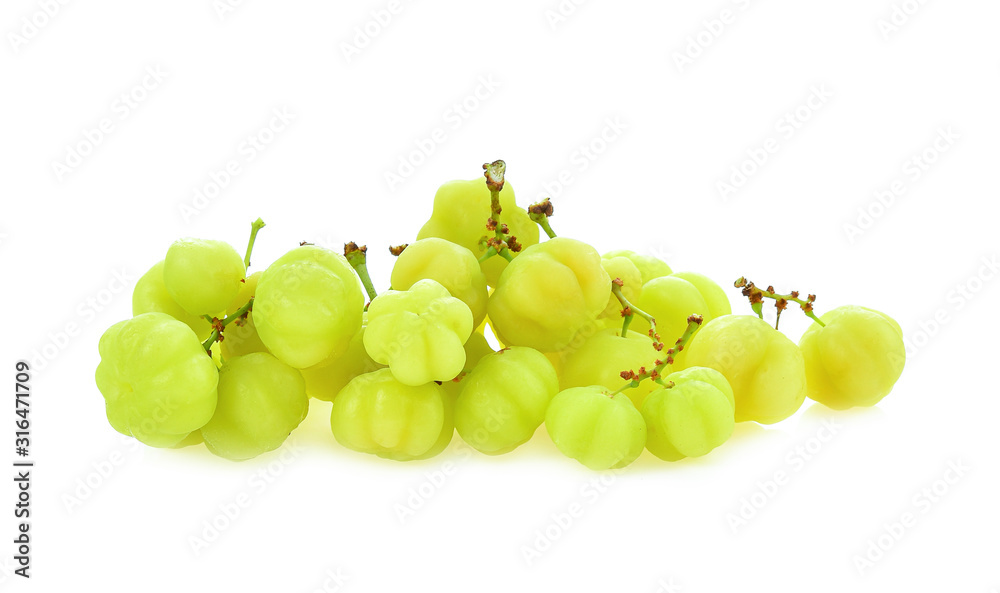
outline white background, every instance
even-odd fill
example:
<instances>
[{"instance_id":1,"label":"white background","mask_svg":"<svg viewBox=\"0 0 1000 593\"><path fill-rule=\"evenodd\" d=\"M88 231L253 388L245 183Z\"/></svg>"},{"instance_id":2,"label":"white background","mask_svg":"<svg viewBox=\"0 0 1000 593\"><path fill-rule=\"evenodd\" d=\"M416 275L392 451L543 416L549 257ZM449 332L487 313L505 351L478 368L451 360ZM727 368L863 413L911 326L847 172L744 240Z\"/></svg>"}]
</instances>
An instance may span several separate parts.
<instances>
[{"instance_id":1,"label":"white background","mask_svg":"<svg viewBox=\"0 0 1000 593\"><path fill-rule=\"evenodd\" d=\"M992 2L725 0L707 3L520 1L500 3L401 1L386 25L387 0L352 3L250 1L220 15L217 1L68 2L47 19L39 1L7 0L0 12L0 230L2 358L11 387L15 359L44 357L33 374L32 576L30 584L12 575L13 471L0 490L1 586L51 591L90 582L108 590L384 591L393 590L835 591L940 590L987 593L1000 587L997 360L997 280L985 263L998 257L996 171L1000 6ZM837 414L808 402L799 414L775 426L740 425L731 441L705 459L666 464L647 454L625 472L600 477L557 453L543 429L529 445L499 459L473 454L458 441L438 459L402 465L342 450L328 431L329 404L317 402L285 452L233 464L199 450L157 451L121 437L108 425L94 380L98 338L106 327L130 314L131 285L180 236L227 239L242 250L251 219L267 220L254 255L258 270L303 239L339 249L346 239L368 244L374 282L384 290L392 261L385 246L411 240L429 213L434 189L445 180L478 177L481 163L503 157L521 205L552 194L557 233L589 241L602 251L626 247L713 277L729 291L736 312L750 312L730 282L744 274L761 284L818 293L817 310L856 303L889 312L902 324L909 348L908 366L892 394L875 409ZM180 212L232 159L240 171L188 220ZM252 160L243 143L266 129L276 108L294 117ZM8 394L0 432L4 458L14 460L13 402ZM793 309L781 324L794 341L807 325ZM205 550L192 549L212 521L225 527ZM735 191L721 190L736 166L751 172ZM87 155L68 172L55 170L79 144ZM883 206L875 196L896 182L906 191ZM85 138L107 117L110 130L91 148ZM231 521L222 512L238 501L247 503ZM909 527L892 527L907 511L915 518ZM524 550L546 548L529 562ZM422 142L430 156L411 155Z\"/></svg>"}]
</instances>

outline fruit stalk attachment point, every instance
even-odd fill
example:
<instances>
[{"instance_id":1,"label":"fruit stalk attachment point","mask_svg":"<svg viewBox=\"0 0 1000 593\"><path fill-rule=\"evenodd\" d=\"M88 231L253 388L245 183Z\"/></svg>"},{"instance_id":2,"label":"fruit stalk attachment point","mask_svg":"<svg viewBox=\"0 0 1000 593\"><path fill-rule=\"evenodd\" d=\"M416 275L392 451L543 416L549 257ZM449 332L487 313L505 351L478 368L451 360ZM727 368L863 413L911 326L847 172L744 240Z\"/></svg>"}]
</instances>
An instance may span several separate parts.
<instances>
[{"instance_id":1,"label":"fruit stalk attachment point","mask_svg":"<svg viewBox=\"0 0 1000 593\"><path fill-rule=\"evenodd\" d=\"M548 219L553 216L554 208L549 198L540 202L533 204L527 208L529 218L540 226L545 232L550 240L557 236L550 224Z\"/></svg>"},{"instance_id":2,"label":"fruit stalk attachment point","mask_svg":"<svg viewBox=\"0 0 1000 593\"><path fill-rule=\"evenodd\" d=\"M370 300L375 299L377 295L367 270L366 261L367 246L359 246L352 241L345 244L344 249L344 256L360 278L364 286Z\"/></svg>"},{"instance_id":3,"label":"fruit stalk attachment point","mask_svg":"<svg viewBox=\"0 0 1000 593\"><path fill-rule=\"evenodd\" d=\"M209 319L210 323L213 327L213 331L209 336L202 344L207 353L211 356L211 349L215 342L221 342L224 338L223 333L225 328L231 323L235 321L241 324L247 317L253 308L254 297L251 297L245 305L223 319L215 318ZM206 314L205 319L209 318Z\"/></svg>"}]
</instances>

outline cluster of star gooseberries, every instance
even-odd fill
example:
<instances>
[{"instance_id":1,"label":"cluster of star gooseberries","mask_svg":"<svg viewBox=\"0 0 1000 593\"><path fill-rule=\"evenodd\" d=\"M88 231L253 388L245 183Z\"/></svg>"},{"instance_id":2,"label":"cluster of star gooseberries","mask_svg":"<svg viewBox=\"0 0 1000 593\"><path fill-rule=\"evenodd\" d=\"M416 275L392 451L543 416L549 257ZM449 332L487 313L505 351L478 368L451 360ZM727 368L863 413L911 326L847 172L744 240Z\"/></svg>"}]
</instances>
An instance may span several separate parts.
<instances>
[{"instance_id":1,"label":"cluster of star gooseberries","mask_svg":"<svg viewBox=\"0 0 1000 593\"><path fill-rule=\"evenodd\" d=\"M905 355L900 326L886 314L859 306L842 306L817 317L813 295L779 294L741 278L735 284L749 300L754 315L734 315L724 290L705 275L674 271L660 259L623 250L601 254L583 241L556 236L549 222L554 210L549 200L519 210L501 160L484 166L486 179L446 182L435 194L432 213L411 244L389 248L395 258L389 290L377 295L366 268L366 248L349 242L343 254L303 242L260 271L247 275L252 247L263 222L254 221L245 258L225 241L181 239L135 284L132 318L112 325L100 338L96 384L105 398L108 421L116 430L151 446L174 448L202 444L212 453L231 460L244 460L278 448L306 416L311 398L332 402L331 429L336 441L347 448L395 460L425 459L444 451L456 433L474 449L490 455L510 452L529 440L542 424L559 451L594 470L627 467L646 449L667 462L705 455L728 440L737 422L775 423L795 413L807 397L835 409L874 405L889 393L903 370ZM792 302L814 321L797 345L763 319L763 300L774 300L779 315ZM495 352L483 334L488 323L502 348Z\"/></svg>"}]
</instances>

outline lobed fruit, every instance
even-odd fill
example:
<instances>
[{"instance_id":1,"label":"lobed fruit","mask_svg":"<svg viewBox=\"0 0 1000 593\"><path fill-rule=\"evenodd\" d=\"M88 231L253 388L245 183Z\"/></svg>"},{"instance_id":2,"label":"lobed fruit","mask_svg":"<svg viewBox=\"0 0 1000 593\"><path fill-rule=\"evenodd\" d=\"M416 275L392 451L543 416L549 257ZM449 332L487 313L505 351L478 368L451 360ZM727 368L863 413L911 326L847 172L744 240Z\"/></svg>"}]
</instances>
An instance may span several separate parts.
<instances>
[{"instance_id":1,"label":"lobed fruit","mask_svg":"<svg viewBox=\"0 0 1000 593\"><path fill-rule=\"evenodd\" d=\"M473 326L479 326L485 319L488 296L486 278L475 255L468 249L446 240L434 237L430 237L409 244L396 259L391 276L391 286L396 290L407 290L419 280L428 279L435 280L447 289L451 295L465 303L473 314Z\"/></svg>"},{"instance_id":2,"label":"lobed fruit","mask_svg":"<svg viewBox=\"0 0 1000 593\"><path fill-rule=\"evenodd\" d=\"M462 386L456 403L455 422L458 432L469 445L483 453L498 454L509 452L529 440L544 420L549 402L558 390L558 380L554 368L545 356L537 351L526 347L511 347L483 357L469 375L460 382Z\"/></svg>"},{"instance_id":3,"label":"lobed fruit","mask_svg":"<svg viewBox=\"0 0 1000 593\"><path fill-rule=\"evenodd\" d=\"M170 447L181 443L191 432L199 430L213 416L217 401L218 370L190 327L164 313L150 312L113 324L102 336L98 346L101 359L96 371L96 383L105 400L108 420L117 431L153 447Z\"/></svg>"},{"instance_id":4,"label":"lobed fruit","mask_svg":"<svg viewBox=\"0 0 1000 593\"><path fill-rule=\"evenodd\" d=\"M642 415L636 409L629 398L621 393L611 396L605 388L600 386L571 387L560 392L552 399L545 416L546 429L552 440L563 454L594 470L602 470L626 467L637 459L646 443L647 429Z\"/></svg>"},{"instance_id":5,"label":"lobed fruit","mask_svg":"<svg viewBox=\"0 0 1000 593\"><path fill-rule=\"evenodd\" d=\"M725 377L716 370L703 367L693 367L672 373L664 379L667 384L673 383L672 387L658 389L649 394L642 408L642 413L648 432L646 448L657 457L669 461L676 461L685 457L698 457L706 454L726 441L732 434L735 424L735 401L733 391Z\"/></svg>"},{"instance_id":6,"label":"lobed fruit","mask_svg":"<svg viewBox=\"0 0 1000 593\"><path fill-rule=\"evenodd\" d=\"M603 254L578 240L556 237L538 244L539 228L516 204L510 184L504 184L494 210L490 190L501 184L505 163L486 164L487 179L449 182L438 188L431 217L393 263L390 290L377 296L366 266L366 248L345 244L346 256L306 243L249 277L238 253L227 242L181 238L137 282L132 298L133 318L111 326L101 337L95 378L113 428L155 447L183 448L203 443L210 453L232 460L248 459L279 447L307 414L310 396L332 402L330 424L334 439L347 448L395 460L420 460L442 453L457 431L470 446L488 455L507 453L531 439L542 422L559 451L593 470L624 468L646 450L666 461L702 456L726 442L738 421L777 422L795 413L807 396L834 409L873 405L891 391L906 364L900 325L883 313L857 306L835 308L804 333L798 346L758 317L731 314L729 298L713 280L692 272L675 272L658 258L620 249ZM760 316L762 299L774 299L779 310L794 302L811 318L815 296L782 295L741 278L735 282ZM495 353L484 335L488 324L502 349ZM486 253L487 245L499 246L493 235L514 250ZM247 260L263 220L253 222ZM553 210L543 203L531 216L551 216ZM623 307L634 311L624 333ZM550 237L555 235L545 219L537 218Z\"/></svg>"},{"instance_id":7,"label":"lobed fruit","mask_svg":"<svg viewBox=\"0 0 1000 593\"><path fill-rule=\"evenodd\" d=\"M283 363L268 353L256 352L226 360L219 372L218 393L218 404L212 417L201 429L201 434L209 451L219 456L233 460L245 460L278 448L306 416L309 402L304 381L299 371Z\"/></svg>"},{"instance_id":8,"label":"lobed fruit","mask_svg":"<svg viewBox=\"0 0 1000 593\"><path fill-rule=\"evenodd\" d=\"M882 312L858 306L843 306L830 311L819 317L826 325L812 324L803 335L799 343L804 359L808 397L831 408L840 410L858 406L872 406L882 400L891 390L903 371L906 355L900 325Z\"/></svg>"},{"instance_id":9,"label":"lobed fruit","mask_svg":"<svg viewBox=\"0 0 1000 593\"><path fill-rule=\"evenodd\" d=\"M464 343L468 340L473 328L471 311L462 301L454 297L438 282L429 279L418 281L405 291L389 291L374 299L368 307L368 325L364 337L365 349L374 361L387 365L397 380L409 385L419 385L432 381L446 381L454 378L463 370L465 363Z\"/></svg>"},{"instance_id":10,"label":"lobed fruit","mask_svg":"<svg viewBox=\"0 0 1000 593\"><path fill-rule=\"evenodd\" d=\"M504 271L488 303L488 315L498 333L498 338L505 344L529 347L548 352L562 350L582 328L594 324L597 317L607 306L610 287L610 278L602 266L599 254L589 245L573 239L555 238L524 250Z\"/></svg>"},{"instance_id":11,"label":"lobed fruit","mask_svg":"<svg viewBox=\"0 0 1000 593\"><path fill-rule=\"evenodd\" d=\"M306 245L287 252L264 271L258 282L253 309L256 328L261 341L276 358L295 368L306 368L338 356L347 350L351 340L361 327L364 300L358 278L343 256L318 246Z\"/></svg>"},{"instance_id":12,"label":"lobed fruit","mask_svg":"<svg viewBox=\"0 0 1000 593\"><path fill-rule=\"evenodd\" d=\"M731 386L735 399L735 418L736 422L753 421L770 425L786 418L798 410L806 396L806 380L803 356L799 348L784 335L756 316L740 315L726 315L708 322L694 336L683 359L685 367L709 367L722 373Z\"/></svg>"},{"instance_id":13,"label":"lobed fruit","mask_svg":"<svg viewBox=\"0 0 1000 593\"><path fill-rule=\"evenodd\" d=\"M189 314L213 316L226 308L239 292L245 275L244 261L232 246L222 241L186 238L176 241L169 247L164 261L163 276L165 288L173 300Z\"/></svg>"},{"instance_id":14,"label":"lobed fruit","mask_svg":"<svg viewBox=\"0 0 1000 593\"><path fill-rule=\"evenodd\" d=\"M420 459L431 456L445 447L455 430L449 421L448 401L441 387L432 382L416 386L400 383L387 368L354 377L340 392L334 400L331 416L331 427L335 438L342 445L350 449L400 461Z\"/></svg>"},{"instance_id":15,"label":"lobed fruit","mask_svg":"<svg viewBox=\"0 0 1000 593\"><path fill-rule=\"evenodd\" d=\"M651 315L656 320L657 330L663 340L669 342L682 335L687 327L687 318L693 314L702 315L706 323L716 318L732 313L728 298L720 287L707 277L691 272L682 272L652 279L644 285L637 306ZM650 325L642 318L636 317L632 323L634 331L647 332Z\"/></svg>"}]
</instances>

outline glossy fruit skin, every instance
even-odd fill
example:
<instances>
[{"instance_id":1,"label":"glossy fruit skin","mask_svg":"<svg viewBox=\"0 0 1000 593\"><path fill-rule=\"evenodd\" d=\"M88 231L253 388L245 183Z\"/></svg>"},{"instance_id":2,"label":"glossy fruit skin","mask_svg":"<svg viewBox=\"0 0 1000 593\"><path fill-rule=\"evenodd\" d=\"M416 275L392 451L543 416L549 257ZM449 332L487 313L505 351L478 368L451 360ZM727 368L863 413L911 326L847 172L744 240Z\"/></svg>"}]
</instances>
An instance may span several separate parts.
<instances>
[{"instance_id":1,"label":"glossy fruit skin","mask_svg":"<svg viewBox=\"0 0 1000 593\"><path fill-rule=\"evenodd\" d=\"M227 359L219 372L218 403L214 415L201 430L206 446L214 454L232 460L245 460L278 448L307 415L309 402L304 381L299 371L283 363L268 353L257 352Z\"/></svg>"},{"instance_id":2,"label":"glossy fruit skin","mask_svg":"<svg viewBox=\"0 0 1000 593\"><path fill-rule=\"evenodd\" d=\"M820 317L826 326L822 327L814 323L804 332L799 344L804 356L808 393L808 397L833 409L841 410L853 407L875 405L890 392L903 371L906 355L900 325L882 312L858 306L844 306L831 310Z\"/></svg>"},{"instance_id":3,"label":"glossy fruit skin","mask_svg":"<svg viewBox=\"0 0 1000 593\"><path fill-rule=\"evenodd\" d=\"M544 355L533 349L515 346L483 357L469 375L461 381L461 390L456 403L455 426L466 443L481 452L494 455L509 452L528 441L544 420L549 401L558 391L558 380L554 368Z\"/></svg>"},{"instance_id":4,"label":"glossy fruit skin","mask_svg":"<svg viewBox=\"0 0 1000 593\"><path fill-rule=\"evenodd\" d=\"M391 286L396 290L407 290L418 281L424 279L433 279L446 288L452 296L459 299L467 305L473 314L473 326L479 326L485 318L488 296L486 280L476 256L469 249L446 240L434 237L429 237L409 244L396 259L391 276Z\"/></svg>"},{"instance_id":5,"label":"glossy fruit skin","mask_svg":"<svg viewBox=\"0 0 1000 593\"><path fill-rule=\"evenodd\" d=\"M731 309L729 301L721 287L706 277L692 272L681 272L666 276L655 278L645 284L638 301L637 306L651 315L656 320L657 330L664 342L669 345L683 334L687 327L687 318L693 314L703 315L705 324L715 318L731 314ZM650 325L643 319L636 316L630 329L640 332L647 332Z\"/></svg>"},{"instance_id":6,"label":"glossy fruit skin","mask_svg":"<svg viewBox=\"0 0 1000 593\"><path fill-rule=\"evenodd\" d=\"M364 298L359 280L350 265L342 255L315 245L306 245L291 250L272 263L262 274L257 285L253 312L256 329L261 341L276 358L295 368L306 368L340 355L347 350L351 340L361 327Z\"/></svg>"},{"instance_id":7,"label":"glossy fruit skin","mask_svg":"<svg viewBox=\"0 0 1000 593\"><path fill-rule=\"evenodd\" d=\"M464 343L468 340L473 328L471 311L462 301L454 297L440 284L433 280L419 280L406 291L387 291L372 301L368 309L368 324L363 338L366 351L374 361L387 365L396 379L403 383L416 386L433 381L445 381L453 379L463 370L465 363Z\"/></svg>"},{"instance_id":8,"label":"glossy fruit skin","mask_svg":"<svg viewBox=\"0 0 1000 593\"><path fill-rule=\"evenodd\" d=\"M694 336L683 359L685 369L698 366L713 368L724 375L733 390L736 404L735 418L737 422L754 421L763 424L772 424L788 417L798 410L806 397L806 380L803 356L799 348L784 335L756 316L744 315L726 315L709 321Z\"/></svg>"},{"instance_id":9,"label":"glossy fruit skin","mask_svg":"<svg viewBox=\"0 0 1000 593\"><path fill-rule=\"evenodd\" d=\"M600 386L572 387L562 391L553 398L546 413L545 424L550 437L562 453L593 470L605 470L625 467L639 457L646 443L647 429L643 417L635 408L630 399L621 393L609 398L607 389Z\"/></svg>"},{"instance_id":10,"label":"glossy fruit skin","mask_svg":"<svg viewBox=\"0 0 1000 593\"><path fill-rule=\"evenodd\" d=\"M163 274L164 284L172 299L188 313L194 315L214 315L224 310L237 295L240 290L245 271L243 260L232 246L222 241L186 238L174 242L168 249L164 262Z\"/></svg>"},{"instance_id":11,"label":"glossy fruit skin","mask_svg":"<svg viewBox=\"0 0 1000 593\"><path fill-rule=\"evenodd\" d=\"M581 330L596 323L597 316L605 309L611 289L610 278L602 266L599 254L591 246L573 239L559 237L525 249L504 271L489 301L488 314L502 342L509 345L526 346L545 352L553 352L565 348Z\"/></svg>"},{"instance_id":12,"label":"glossy fruit skin","mask_svg":"<svg viewBox=\"0 0 1000 593\"><path fill-rule=\"evenodd\" d=\"M562 353L559 376L561 389L599 385L613 392L626 382L621 376L621 372L627 370L639 371L640 367L652 368L657 358L661 355L652 347L653 343L648 337L629 330L627 337L622 337L619 330L605 329L586 340L576 349L568 349ZM642 381L638 387L629 389L623 393L640 409L647 394L659 386L652 381Z\"/></svg>"},{"instance_id":13,"label":"glossy fruit skin","mask_svg":"<svg viewBox=\"0 0 1000 593\"><path fill-rule=\"evenodd\" d=\"M132 299L132 316L150 312L163 312L188 325L196 334L200 340L204 341L212 333L212 327L206 320L199 316L190 314L174 301L166 289L163 278L163 269L164 263L162 260L150 268L137 282L133 290Z\"/></svg>"},{"instance_id":14,"label":"glossy fruit skin","mask_svg":"<svg viewBox=\"0 0 1000 593\"><path fill-rule=\"evenodd\" d=\"M653 279L659 277L671 275L673 273L670 266L661 260L655 257L646 255L638 254L630 250L615 250L605 253L602 257L606 259L611 259L619 257L623 257L631 261L636 267L640 273L641 277L641 281L643 285Z\"/></svg>"},{"instance_id":15,"label":"glossy fruit skin","mask_svg":"<svg viewBox=\"0 0 1000 593\"><path fill-rule=\"evenodd\" d=\"M448 421L450 413L447 408L450 404L440 386L432 382L417 386L406 385L396 380L388 368L354 377L341 391L334 400L331 416L331 427L336 440L347 448L385 458L402 461L426 458L442 450L450 440L454 430Z\"/></svg>"},{"instance_id":16,"label":"glossy fruit skin","mask_svg":"<svg viewBox=\"0 0 1000 593\"><path fill-rule=\"evenodd\" d=\"M665 382L675 384L670 388L660 388L649 394L642 408L642 414L648 430L646 448L657 457L667 461L676 461L686 457L697 457L702 456L724 443L732 434L735 424L735 403L733 391L723 375L713 369L701 367L694 367L673 373L665 377Z\"/></svg>"},{"instance_id":17,"label":"glossy fruit skin","mask_svg":"<svg viewBox=\"0 0 1000 593\"><path fill-rule=\"evenodd\" d=\"M224 334L224 339L220 344L222 356L226 359L258 352L267 352L267 348L260 339L255 323L253 311L249 311L245 322L233 322L226 327ZM226 315L232 315L249 301L255 294L257 285L263 272L259 271L247 277L240 291L227 308Z\"/></svg>"},{"instance_id":18,"label":"glossy fruit skin","mask_svg":"<svg viewBox=\"0 0 1000 593\"><path fill-rule=\"evenodd\" d=\"M363 340L366 329L367 321L351 340L346 352L339 356L324 361L312 367L301 369L301 373L305 381L306 391L310 397L325 401L332 401L343 387L354 378L362 374L385 368L385 365L375 362L368 354L364 346Z\"/></svg>"},{"instance_id":19,"label":"glossy fruit skin","mask_svg":"<svg viewBox=\"0 0 1000 593\"><path fill-rule=\"evenodd\" d=\"M486 252L479 244L480 239L487 234L486 223L491 216L491 197L483 176L472 180L458 180L448 182L440 186L435 195L431 217L418 232L417 239L436 237L448 240L469 250L478 258ZM501 221L522 246L527 247L538 243L539 231L537 224L531 220L525 210L517 206L511 184L507 181L500 193ZM502 257L491 257L480 265L490 286L496 286L501 273L508 262ZM520 255L514 253L515 260Z\"/></svg>"},{"instance_id":20,"label":"glossy fruit skin","mask_svg":"<svg viewBox=\"0 0 1000 593\"><path fill-rule=\"evenodd\" d=\"M178 444L209 421L215 410L217 399L218 370L211 357L207 355L193 330L185 324L164 313L149 312L112 325L102 336L99 343L100 360L95 377L98 388L105 398L108 420L117 431L153 447L170 447Z\"/></svg>"},{"instance_id":21,"label":"glossy fruit skin","mask_svg":"<svg viewBox=\"0 0 1000 593\"><path fill-rule=\"evenodd\" d=\"M638 303L643 284L641 274L633 262L625 257L620 256L612 258L602 257L601 264L612 280L621 279L623 284L621 290L626 299L633 304ZM621 312L623 308L618 298L609 292L607 306L598 316L598 324L603 328L616 328L620 330L623 324Z\"/></svg>"}]
</instances>

